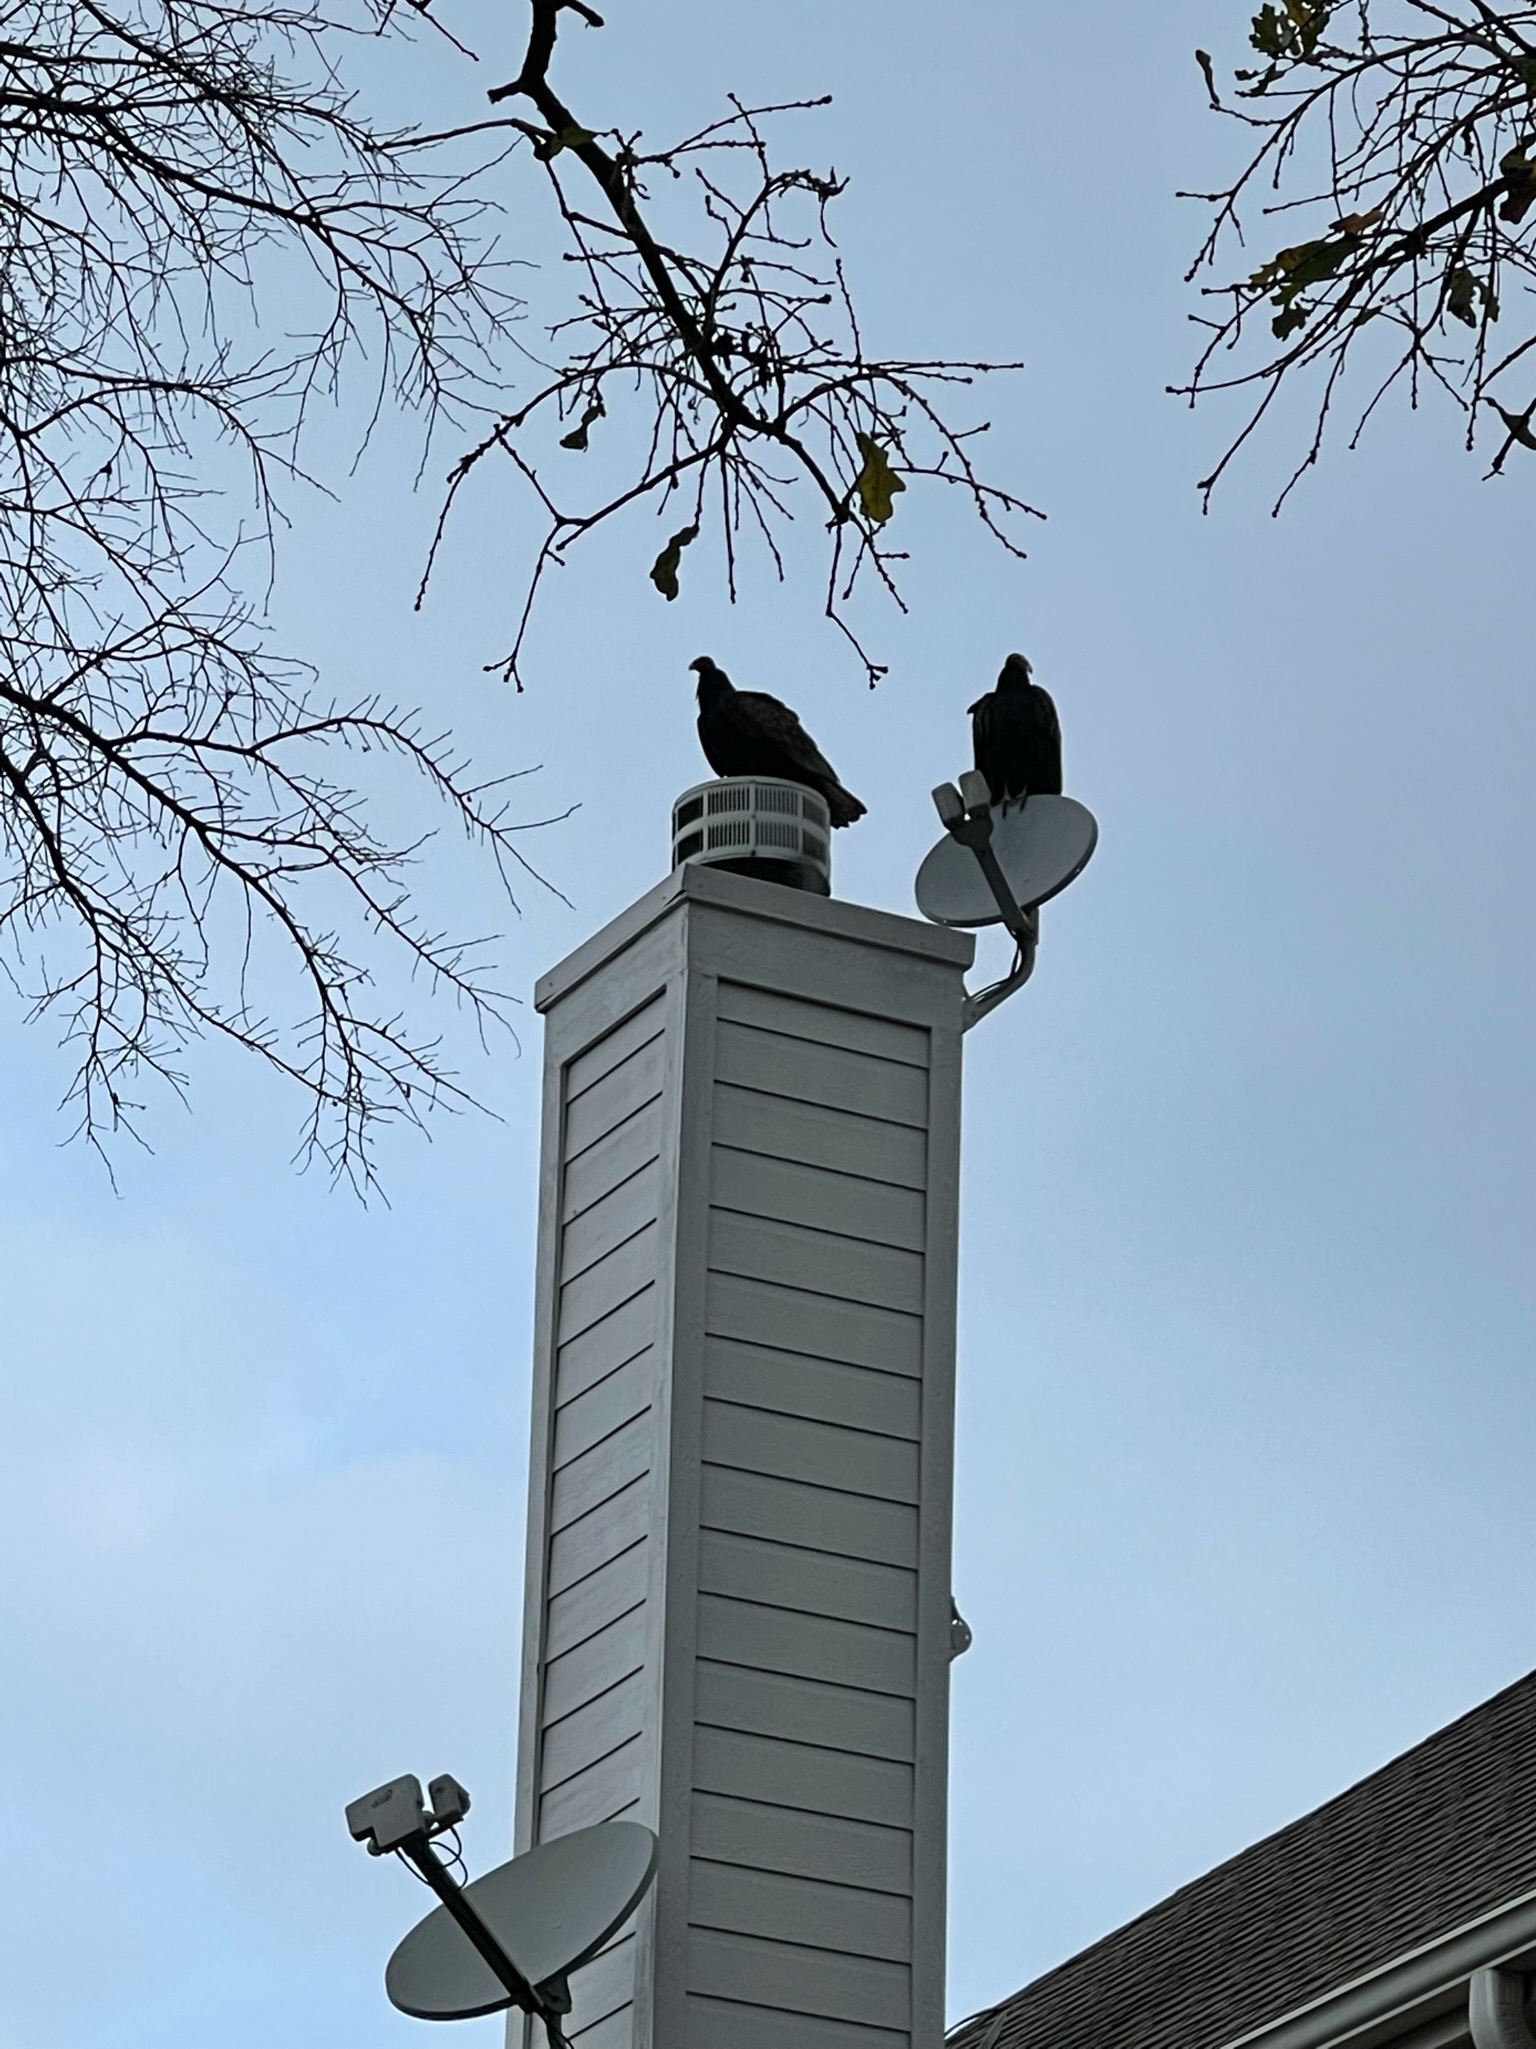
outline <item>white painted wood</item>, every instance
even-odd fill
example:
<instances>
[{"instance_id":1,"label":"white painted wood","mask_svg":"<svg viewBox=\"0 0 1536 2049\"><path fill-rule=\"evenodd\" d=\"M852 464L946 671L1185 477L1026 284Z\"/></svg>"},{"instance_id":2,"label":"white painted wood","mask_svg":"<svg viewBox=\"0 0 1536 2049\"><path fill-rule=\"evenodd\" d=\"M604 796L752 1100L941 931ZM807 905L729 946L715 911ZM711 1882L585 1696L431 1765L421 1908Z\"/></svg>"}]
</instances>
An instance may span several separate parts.
<instances>
[{"instance_id":1,"label":"white painted wood","mask_svg":"<svg viewBox=\"0 0 1536 2049\"><path fill-rule=\"evenodd\" d=\"M887 1372L921 1376L923 1332L919 1317L894 1313L863 1302L849 1302L811 1294L797 1288L721 1273L710 1273L705 1325L709 1334L738 1339Z\"/></svg>"},{"instance_id":2,"label":"white painted wood","mask_svg":"<svg viewBox=\"0 0 1536 2049\"><path fill-rule=\"evenodd\" d=\"M584 2028L567 2036L573 2044L579 2044L579 2049L630 2049L634 2039L633 2030L634 2024L632 2007L625 2007L616 2014L608 2017L588 2029Z\"/></svg>"},{"instance_id":3,"label":"white painted wood","mask_svg":"<svg viewBox=\"0 0 1536 2049\"><path fill-rule=\"evenodd\" d=\"M711 1214L709 1248L712 1273L738 1275L802 1289L846 1303L883 1305L919 1316L923 1307L923 1260L918 1254L825 1231L716 1209Z\"/></svg>"},{"instance_id":4,"label":"white painted wood","mask_svg":"<svg viewBox=\"0 0 1536 2049\"><path fill-rule=\"evenodd\" d=\"M866 1004L861 990L849 1006L958 1030L956 983L975 955L969 936L916 920L795 892L696 864L677 869L535 983L535 1007L556 1022L576 996L603 1013L603 1024L581 1035L584 1046L639 1008L635 986L660 986L665 965L651 977L652 955L669 959L682 928L722 974L750 986L797 991L816 1001L843 1002L841 968L850 952L877 956L907 979L906 1001ZM791 942L793 965L833 963L833 971L809 975L736 972L738 951L767 947L781 933ZM867 991L870 961L858 960ZM624 975L607 973L622 964ZM656 943L671 938L672 949Z\"/></svg>"},{"instance_id":5,"label":"white painted wood","mask_svg":"<svg viewBox=\"0 0 1536 2049\"><path fill-rule=\"evenodd\" d=\"M647 1541L643 1538L566 1591L553 1596L548 1603L545 1643L546 1659L554 1659L643 1602L648 1579Z\"/></svg>"},{"instance_id":6,"label":"white painted wood","mask_svg":"<svg viewBox=\"0 0 1536 2049\"><path fill-rule=\"evenodd\" d=\"M918 1441L921 1436L921 1385L915 1380L714 1337L706 1345L706 1395L751 1407Z\"/></svg>"},{"instance_id":7,"label":"white painted wood","mask_svg":"<svg viewBox=\"0 0 1536 2049\"><path fill-rule=\"evenodd\" d=\"M910 2033L841 2023L821 2016L809 2016L698 1995L689 2001L687 2038L683 2049L909 2049Z\"/></svg>"},{"instance_id":8,"label":"white painted wood","mask_svg":"<svg viewBox=\"0 0 1536 2049\"><path fill-rule=\"evenodd\" d=\"M608 1690L615 1682L643 1669L646 1652L646 1617L641 1603L562 1655L547 1659L543 1676L542 1709L545 1725L555 1723Z\"/></svg>"},{"instance_id":9,"label":"white painted wood","mask_svg":"<svg viewBox=\"0 0 1536 2049\"><path fill-rule=\"evenodd\" d=\"M767 1156L819 1166L921 1192L926 1184L926 1133L920 1128L890 1123L830 1106L796 1101L755 1090L722 1085L715 1092L714 1135L717 1143Z\"/></svg>"},{"instance_id":10,"label":"white painted wood","mask_svg":"<svg viewBox=\"0 0 1536 2049\"><path fill-rule=\"evenodd\" d=\"M666 1026L666 1004L659 994L623 1021L598 1037L588 1050L571 1059L566 1070L565 1098L569 1105L622 1063L660 1036Z\"/></svg>"},{"instance_id":11,"label":"white painted wood","mask_svg":"<svg viewBox=\"0 0 1536 2049\"><path fill-rule=\"evenodd\" d=\"M550 1494L550 1528L557 1533L649 1472L653 1451L653 1431L644 1416L636 1418L554 1473Z\"/></svg>"},{"instance_id":12,"label":"white painted wood","mask_svg":"<svg viewBox=\"0 0 1536 2049\"><path fill-rule=\"evenodd\" d=\"M704 1457L713 1464L896 1501L917 1503L920 1447L911 1441L707 1398L704 1413Z\"/></svg>"},{"instance_id":13,"label":"white painted wood","mask_svg":"<svg viewBox=\"0 0 1536 2049\"><path fill-rule=\"evenodd\" d=\"M694 1854L702 1858L910 1896L912 1887L911 1832L700 1792L694 1796L692 1837Z\"/></svg>"},{"instance_id":14,"label":"white painted wood","mask_svg":"<svg viewBox=\"0 0 1536 2049\"><path fill-rule=\"evenodd\" d=\"M659 1096L632 1114L565 1167L560 1214L563 1222L572 1220L659 1155L661 1135L661 1106Z\"/></svg>"},{"instance_id":15,"label":"white painted wood","mask_svg":"<svg viewBox=\"0 0 1536 2049\"><path fill-rule=\"evenodd\" d=\"M783 1542L791 1532L798 1545L847 1557L916 1568L919 1561L919 1517L915 1507L710 1465L704 1473L701 1520L704 1527Z\"/></svg>"},{"instance_id":16,"label":"white painted wood","mask_svg":"<svg viewBox=\"0 0 1536 2049\"><path fill-rule=\"evenodd\" d=\"M900 1632L871 1629L855 1623L701 1593L698 1605L698 1646L700 1655L722 1662L827 1681L864 1690L913 1698L915 1682L914 1637Z\"/></svg>"},{"instance_id":17,"label":"white painted wood","mask_svg":"<svg viewBox=\"0 0 1536 2049\"><path fill-rule=\"evenodd\" d=\"M546 1601L579 1584L648 1535L650 1524L648 1493L638 1479L574 1523L554 1534L549 1542L547 1567L540 1582ZM543 1524L548 1528L548 1497Z\"/></svg>"},{"instance_id":18,"label":"white painted wood","mask_svg":"<svg viewBox=\"0 0 1536 2049\"><path fill-rule=\"evenodd\" d=\"M720 1028L717 1049L718 1074L723 1081L800 1101L809 1101L900 1124L927 1127L926 1070L739 1025L725 1023Z\"/></svg>"},{"instance_id":19,"label":"white painted wood","mask_svg":"<svg viewBox=\"0 0 1536 2049\"><path fill-rule=\"evenodd\" d=\"M660 1095L666 1050L664 1038L659 1036L634 1053L567 1107L565 1131L565 1159L574 1160L647 1103Z\"/></svg>"},{"instance_id":20,"label":"white painted wood","mask_svg":"<svg viewBox=\"0 0 1536 2049\"><path fill-rule=\"evenodd\" d=\"M556 1409L553 1454L554 1469L558 1470L648 1409L655 1393L656 1360L653 1349L648 1349L578 1395L560 1404Z\"/></svg>"},{"instance_id":21,"label":"white painted wood","mask_svg":"<svg viewBox=\"0 0 1536 2049\"><path fill-rule=\"evenodd\" d=\"M695 1859L693 1863L690 1919L693 1927L725 1930L904 1963L910 1956L912 1923L910 1903L906 1898Z\"/></svg>"},{"instance_id":22,"label":"white painted wood","mask_svg":"<svg viewBox=\"0 0 1536 2049\"><path fill-rule=\"evenodd\" d=\"M657 1270L657 1223L651 1222L560 1288L556 1338L562 1346L582 1334L654 1282Z\"/></svg>"},{"instance_id":23,"label":"white painted wood","mask_svg":"<svg viewBox=\"0 0 1536 2049\"><path fill-rule=\"evenodd\" d=\"M623 1949L577 1975L594 1988L572 2016L572 2040L595 2049L940 2049L943 2005L944 1753L947 1730L950 1424L961 979L971 948L953 933L728 875L681 870L538 985L546 1023L546 1086L517 1838L520 1844L628 1814L660 1829L658 1875ZM537 2049L518 2021L511 2043Z\"/></svg>"},{"instance_id":24,"label":"white painted wood","mask_svg":"<svg viewBox=\"0 0 1536 2049\"><path fill-rule=\"evenodd\" d=\"M572 1999L571 2026L587 2030L632 2002L635 1976L635 1938L632 1932L623 1936L589 1963L569 1975L569 1985Z\"/></svg>"},{"instance_id":25,"label":"white painted wood","mask_svg":"<svg viewBox=\"0 0 1536 2049\"><path fill-rule=\"evenodd\" d=\"M566 1403L653 1343L657 1310L655 1285L651 1284L571 1342L560 1346L557 1356L556 1373L558 1402Z\"/></svg>"},{"instance_id":26,"label":"white painted wood","mask_svg":"<svg viewBox=\"0 0 1536 2049\"><path fill-rule=\"evenodd\" d=\"M919 1663L921 1675L916 1701L919 1756L947 1760L949 1749L949 1637L951 1613L951 1553L960 1128L961 1040L959 1033L934 1034L929 1076L931 1112L929 1171L930 1240L926 1264L920 1530ZM944 2028L947 1769L917 1773L914 1786L917 1863L914 1891L913 1980L913 2042L941 2044Z\"/></svg>"},{"instance_id":27,"label":"white painted wood","mask_svg":"<svg viewBox=\"0 0 1536 2049\"><path fill-rule=\"evenodd\" d=\"M927 1032L884 1017L786 997L773 991L729 981L722 984L716 1012L721 1019L804 1038L818 1045L834 1045L923 1068L929 1065L929 1038Z\"/></svg>"},{"instance_id":28,"label":"white painted wood","mask_svg":"<svg viewBox=\"0 0 1536 2049\"><path fill-rule=\"evenodd\" d=\"M712 1201L715 1208L799 1224L921 1253L925 1242L924 1201L918 1190L725 1146L717 1142L713 1149Z\"/></svg>"},{"instance_id":29,"label":"white painted wood","mask_svg":"<svg viewBox=\"0 0 1536 2049\"><path fill-rule=\"evenodd\" d=\"M754 1997L756 2002L824 2017L905 2027L910 2016L910 1979L907 1965L853 1956L833 1956L824 1951L712 1930L696 1930L690 1945L689 1989L706 1994Z\"/></svg>"},{"instance_id":30,"label":"white painted wood","mask_svg":"<svg viewBox=\"0 0 1536 2049\"><path fill-rule=\"evenodd\" d=\"M637 1673L544 1730L541 1748L543 1789L547 1791L609 1755L641 1731L644 1696L643 1676Z\"/></svg>"},{"instance_id":31,"label":"white painted wood","mask_svg":"<svg viewBox=\"0 0 1536 2049\"><path fill-rule=\"evenodd\" d=\"M812 1614L834 1616L886 1629L916 1633L918 1584L916 1571L705 1528L700 1530L698 1580L699 1590Z\"/></svg>"},{"instance_id":32,"label":"white painted wood","mask_svg":"<svg viewBox=\"0 0 1536 2049\"><path fill-rule=\"evenodd\" d=\"M695 1728L694 1783L699 1790L909 1829L912 1825L912 1774L903 1764L702 1725Z\"/></svg>"},{"instance_id":33,"label":"white painted wood","mask_svg":"<svg viewBox=\"0 0 1536 2049\"><path fill-rule=\"evenodd\" d=\"M541 1796L539 1841L619 1818L636 1818L643 1785L645 1762L639 1732L604 1757L566 1779Z\"/></svg>"},{"instance_id":34,"label":"white painted wood","mask_svg":"<svg viewBox=\"0 0 1536 2049\"><path fill-rule=\"evenodd\" d=\"M609 1191L566 1225L563 1235L561 1268L563 1281L571 1281L658 1217L657 1164L654 1160Z\"/></svg>"},{"instance_id":35,"label":"white painted wood","mask_svg":"<svg viewBox=\"0 0 1536 2049\"><path fill-rule=\"evenodd\" d=\"M835 1747L844 1751L910 1763L916 1758L914 1703L899 1697L868 1693L840 1684L823 1684L772 1672L713 1663L701 1658L696 1666L697 1723L769 1735L784 1741Z\"/></svg>"}]
</instances>

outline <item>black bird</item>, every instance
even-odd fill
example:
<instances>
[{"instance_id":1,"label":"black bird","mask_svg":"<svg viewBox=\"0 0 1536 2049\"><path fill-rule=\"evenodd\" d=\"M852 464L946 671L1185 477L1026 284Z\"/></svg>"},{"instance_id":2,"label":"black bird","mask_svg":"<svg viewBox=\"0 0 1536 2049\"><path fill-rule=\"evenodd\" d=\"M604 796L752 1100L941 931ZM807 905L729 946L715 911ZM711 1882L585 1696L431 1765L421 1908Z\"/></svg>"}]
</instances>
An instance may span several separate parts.
<instances>
[{"instance_id":1,"label":"black bird","mask_svg":"<svg viewBox=\"0 0 1536 2049\"><path fill-rule=\"evenodd\" d=\"M698 734L709 765L722 777L757 776L787 780L815 790L827 801L832 826L847 826L865 814L866 806L846 790L793 711L770 694L735 689L728 676L706 655L689 664L698 675Z\"/></svg>"},{"instance_id":2,"label":"black bird","mask_svg":"<svg viewBox=\"0 0 1536 2049\"><path fill-rule=\"evenodd\" d=\"M995 689L971 705L975 766L987 779L994 805L1036 794L1062 794L1061 730L1057 710L1048 692L1031 681L1031 665L1025 657L1015 652L1007 657Z\"/></svg>"}]
</instances>

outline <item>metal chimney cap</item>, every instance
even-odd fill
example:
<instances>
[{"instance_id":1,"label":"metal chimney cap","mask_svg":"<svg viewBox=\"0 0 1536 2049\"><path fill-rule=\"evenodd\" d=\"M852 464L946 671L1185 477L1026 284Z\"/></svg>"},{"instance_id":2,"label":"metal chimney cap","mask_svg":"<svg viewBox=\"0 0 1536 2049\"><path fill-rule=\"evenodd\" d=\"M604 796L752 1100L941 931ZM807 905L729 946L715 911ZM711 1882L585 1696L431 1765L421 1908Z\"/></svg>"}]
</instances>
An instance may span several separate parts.
<instances>
[{"instance_id":1,"label":"metal chimney cap","mask_svg":"<svg viewBox=\"0 0 1536 2049\"><path fill-rule=\"evenodd\" d=\"M830 896L830 814L824 797L802 785L777 778L722 778L694 786L677 797L672 809L672 867L687 863L716 866Z\"/></svg>"}]
</instances>

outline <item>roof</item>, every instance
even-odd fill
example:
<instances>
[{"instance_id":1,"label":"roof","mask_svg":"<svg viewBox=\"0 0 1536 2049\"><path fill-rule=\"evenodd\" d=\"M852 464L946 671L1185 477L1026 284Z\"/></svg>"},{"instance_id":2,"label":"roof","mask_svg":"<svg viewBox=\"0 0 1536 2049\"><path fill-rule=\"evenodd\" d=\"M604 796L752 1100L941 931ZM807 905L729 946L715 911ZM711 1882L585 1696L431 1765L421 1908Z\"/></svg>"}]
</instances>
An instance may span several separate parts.
<instances>
[{"instance_id":1,"label":"roof","mask_svg":"<svg viewBox=\"0 0 1536 2049\"><path fill-rule=\"evenodd\" d=\"M963 2027L950 2041L967 2049L1198 2049L1217 2049L1536 1887L1536 1677L1531 1673L1313 1812L1245 1850Z\"/></svg>"}]
</instances>

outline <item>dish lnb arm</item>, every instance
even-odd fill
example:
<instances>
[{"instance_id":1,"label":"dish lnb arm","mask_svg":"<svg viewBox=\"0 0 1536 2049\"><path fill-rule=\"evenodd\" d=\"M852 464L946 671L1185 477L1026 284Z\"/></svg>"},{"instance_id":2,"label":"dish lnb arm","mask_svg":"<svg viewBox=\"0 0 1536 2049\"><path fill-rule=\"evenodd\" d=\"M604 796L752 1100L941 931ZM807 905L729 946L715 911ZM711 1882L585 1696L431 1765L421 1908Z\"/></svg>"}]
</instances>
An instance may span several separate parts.
<instances>
[{"instance_id":1,"label":"dish lnb arm","mask_svg":"<svg viewBox=\"0 0 1536 2049\"><path fill-rule=\"evenodd\" d=\"M962 1030L968 1030L1026 983L1034 969L1039 930L1038 911L1022 909L992 848L993 824L991 793L984 774L974 769L962 773L958 786L943 782L931 792L937 813L952 839L972 852L998 908L1002 922L1017 944L1014 965L1005 978L964 999Z\"/></svg>"},{"instance_id":2,"label":"dish lnb arm","mask_svg":"<svg viewBox=\"0 0 1536 2049\"><path fill-rule=\"evenodd\" d=\"M428 1885L517 2007L543 2021L551 2049L570 2049L558 2022L572 2007L564 1974L536 1986L525 1977L432 1847L432 1838L454 1827L466 1814L471 1803L467 1790L447 1773L430 1781L432 1808L428 1809L419 1778L407 1774L346 1805L346 1821L353 1839L365 1842L371 1855L398 1853Z\"/></svg>"}]
</instances>

